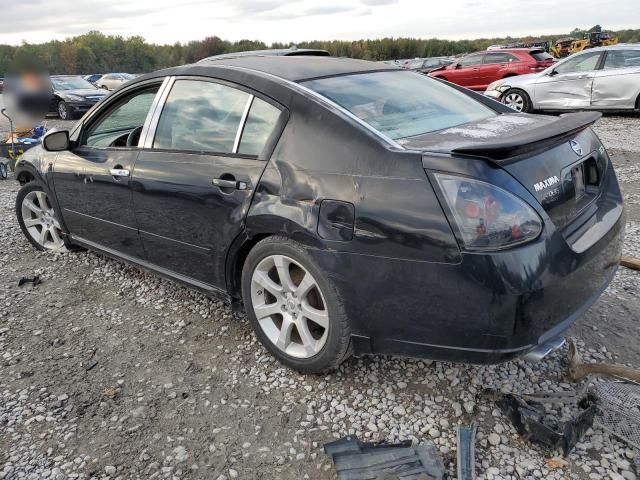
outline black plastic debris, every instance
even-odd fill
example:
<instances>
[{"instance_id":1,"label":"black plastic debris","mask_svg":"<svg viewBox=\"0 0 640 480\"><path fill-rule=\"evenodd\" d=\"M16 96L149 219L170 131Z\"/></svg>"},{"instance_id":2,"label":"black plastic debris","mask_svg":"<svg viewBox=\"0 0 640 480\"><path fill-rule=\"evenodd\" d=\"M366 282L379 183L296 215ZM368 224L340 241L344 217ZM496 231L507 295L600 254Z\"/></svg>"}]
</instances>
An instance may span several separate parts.
<instances>
[{"instance_id":1,"label":"black plastic debris","mask_svg":"<svg viewBox=\"0 0 640 480\"><path fill-rule=\"evenodd\" d=\"M437 451L433 445L422 445L412 446L410 441L392 444L382 442L376 443L360 442L355 436L350 436L325 444L324 449L326 454L330 456L335 466L339 480L443 480L445 471L444 464Z\"/></svg>"},{"instance_id":2,"label":"black plastic debris","mask_svg":"<svg viewBox=\"0 0 640 480\"><path fill-rule=\"evenodd\" d=\"M473 424L469 426L463 426L461 425L457 427L457 472L458 480L475 480L475 449L476 425Z\"/></svg>"},{"instance_id":3,"label":"black plastic debris","mask_svg":"<svg viewBox=\"0 0 640 480\"><path fill-rule=\"evenodd\" d=\"M559 422L557 418L547 414L543 404L533 401L527 401L517 395L505 394L498 402L498 406L511 420L519 434L527 440L541 444L552 450L562 449L565 456L569 454L585 433L593 424L597 407L595 399L589 394L577 404L583 409L573 420L565 422Z\"/></svg>"},{"instance_id":4,"label":"black plastic debris","mask_svg":"<svg viewBox=\"0 0 640 480\"><path fill-rule=\"evenodd\" d=\"M34 277L24 277L19 280L19 282L18 286L22 286L26 284L31 283L33 287L35 287L40 284L42 283L42 281L39 275L35 275Z\"/></svg>"}]
</instances>

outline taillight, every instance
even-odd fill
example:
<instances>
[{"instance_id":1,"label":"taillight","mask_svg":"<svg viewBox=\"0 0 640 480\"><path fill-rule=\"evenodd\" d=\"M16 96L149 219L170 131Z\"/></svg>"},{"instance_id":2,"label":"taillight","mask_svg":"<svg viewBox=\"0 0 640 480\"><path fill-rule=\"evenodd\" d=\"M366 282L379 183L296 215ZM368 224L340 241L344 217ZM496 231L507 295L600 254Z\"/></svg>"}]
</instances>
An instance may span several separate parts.
<instances>
[{"instance_id":1,"label":"taillight","mask_svg":"<svg viewBox=\"0 0 640 480\"><path fill-rule=\"evenodd\" d=\"M524 243L536 239L542 230L542 221L536 212L522 200L514 195L494 185L478 180L443 174L434 174L448 205L466 248L471 249L497 249Z\"/></svg>"}]
</instances>

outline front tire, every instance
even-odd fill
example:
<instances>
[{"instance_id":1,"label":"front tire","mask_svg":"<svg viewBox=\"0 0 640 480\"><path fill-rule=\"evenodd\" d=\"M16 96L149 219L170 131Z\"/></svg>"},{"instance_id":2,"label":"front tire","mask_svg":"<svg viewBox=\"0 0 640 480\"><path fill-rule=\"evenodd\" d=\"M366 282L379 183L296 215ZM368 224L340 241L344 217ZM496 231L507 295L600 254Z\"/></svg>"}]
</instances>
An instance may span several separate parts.
<instances>
[{"instance_id":1,"label":"front tire","mask_svg":"<svg viewBox=\"0 0 640 480\"><path fill-rule=\"evenodd\" d=\"M333 370L351 354L350 330L343 303L331 281L301 245L285 237L275 236L262 240L250 252L244 264L242 275L242 292L246 312L260 342L283 364L302 373L320 373Z\"/></svg>"},{"instance_id":2,"label":"front tire","mask_svg":"<svg viewBox=\"0 0 640 480\"><path fill-rule=\"evenodd\" d=\"M531 102L530 98L528 94L522 90L518 89L511 89L506 92L502 99L502 103L516 111L522 113L529 113L531 110Z\"/></svg>"},{"instance_id":3,"label":"front tire","mask_svg":"<svg viewBox=\"0 0 640 480\"><path fill-rule=\"evenodd\" d=\"M62 100L58 102L57 111L58 117L62 120L67 120L71 119L71 114L68 106L66 102Z\"/></svg>"},{"instance_id":4,"label":"front tire","mask_svg":"<svg viewBox=\"0 0 640 480\"><path fill-rule=\"evenodd\" d=\"M35 248L42 251L49 250L65 250L65 246L61 226L51 202L43 188L34 183L30 183L21 188L16 199L16 212L19 224L22 231L25 236Z\"/></svg>"}]
</instances>

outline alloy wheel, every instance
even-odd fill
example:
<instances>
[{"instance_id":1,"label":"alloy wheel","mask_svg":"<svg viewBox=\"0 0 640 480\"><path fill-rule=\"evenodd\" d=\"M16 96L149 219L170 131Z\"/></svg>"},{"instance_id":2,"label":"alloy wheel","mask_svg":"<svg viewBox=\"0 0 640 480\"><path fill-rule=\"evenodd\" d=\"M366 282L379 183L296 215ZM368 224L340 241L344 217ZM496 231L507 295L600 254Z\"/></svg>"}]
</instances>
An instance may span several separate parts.
<instances>
[{"instance_id":1,"label":"alloy wheel","mask_svg":"<svg viewBox=\"0 0 640 480\"><path fill-rule=\"evenodd\" d=\"M507 94L503 101L505 105L521 113L524 109L525 101L522 95L516 92L512 92Z\"/></svg>"},{"instance_id":2,"label":"alloy wheel","mask_svg":"<svg viewBox=\"0 0 640 480\"><path fill-rule=\"evenodd\" d=\"M59 102L58 105L58 115L60 119L65 120L67 119L68 115L68 109L65 103L63 102Z\"/></svg>"},{"instance_id":3,"label":"alloy wheel","mask_svg":"<svg viewBox=\"0 0 640 480\"><path fill-rule=\"evenodd\" d=\"M35 242L45 249L49 250L62 249L64 245L61 232L61 227L59 222L45 192L39 190L35 190L25 194L21 207L22 218L27 231Z\"/></svg>"},{"instance_id":4,"label":"alloy wheel","mask_svg":"<svg viewBox=\"0 0 640 480\"><path fill-rule=\"evenodd\" d=\"M301 264L290 258L282 255L270 255L261 260L253 272L251 283L251 300L253 309L259 325L269 340L283 353L296 358L310 358L320 353L327 340L329 328L329 315L326 302L317 281Z\"/></svg>"}]
</instances>

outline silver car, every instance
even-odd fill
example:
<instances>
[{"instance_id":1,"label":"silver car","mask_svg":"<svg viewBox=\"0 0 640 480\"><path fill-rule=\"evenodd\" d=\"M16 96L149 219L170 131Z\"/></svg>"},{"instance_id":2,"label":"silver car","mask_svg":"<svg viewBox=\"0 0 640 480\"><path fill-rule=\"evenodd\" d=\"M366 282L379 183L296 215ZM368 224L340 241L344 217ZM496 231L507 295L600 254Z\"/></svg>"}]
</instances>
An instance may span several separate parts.
<instances>
[{"instance_id":1,"label":"silver car","mask_svg":"<svg viewBox=\"0 0 640 480\"><path fill-rule=\"evenodd\" d=\"M589 49L566 58L541 72L501 79L489 85L485 94L521 112L529 112L533 110L629 110L640 109L640 44L621 44L613 46Z\"/></svg>"},{"instance_id":2,"label":"silver car","mask_svg":"<svg viewBox=\"0 0 640 480\"><path fill-rule=\"evenodd\" d=\"M110 90L114 90L118 88L122 85L135 77L135 76L130 74L124 73L109 73L102 76L95 84L100 88Z\"/></svg>"}]
</instances>

